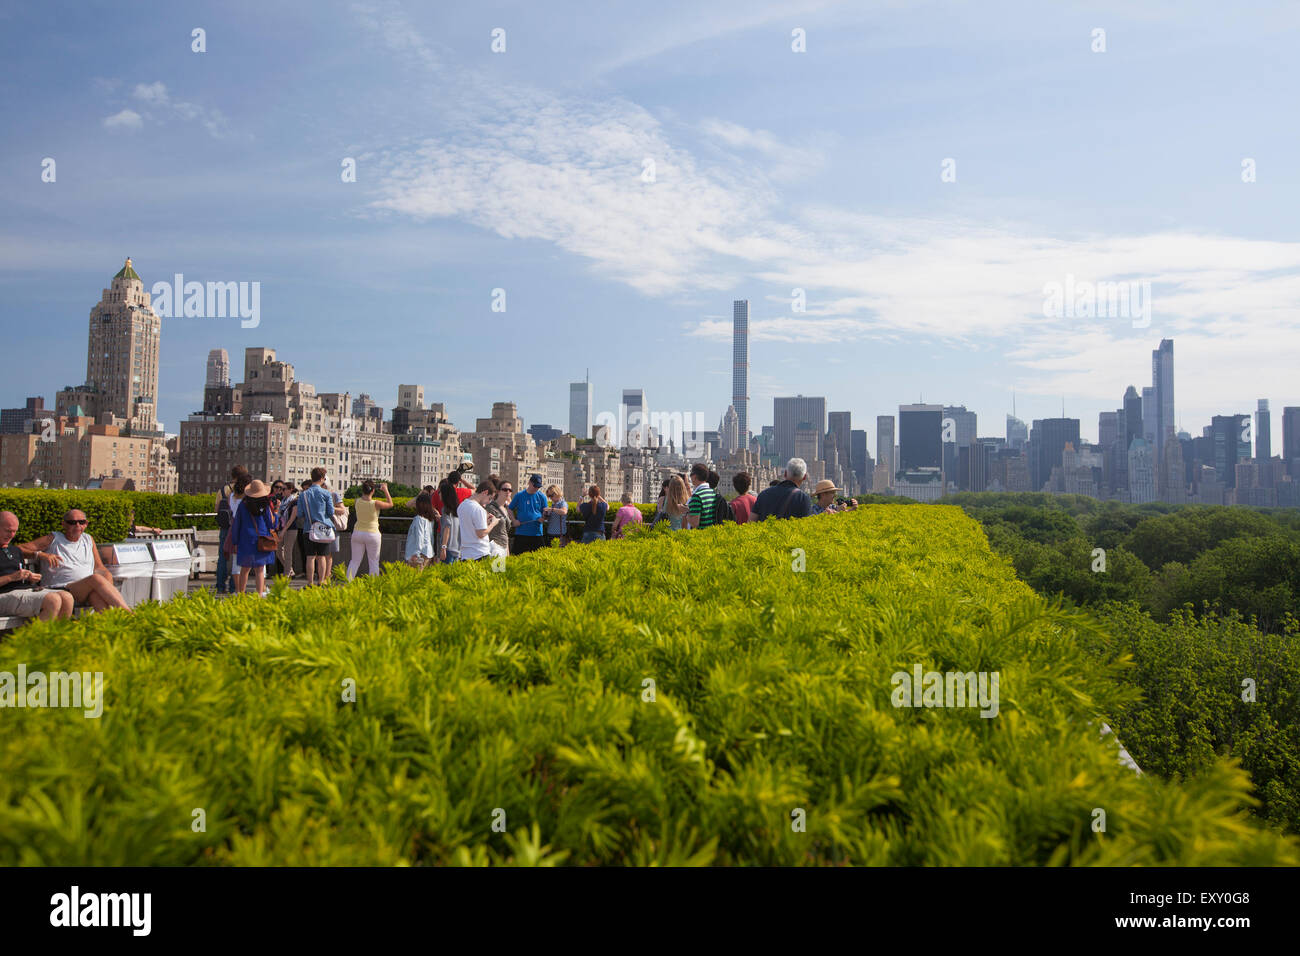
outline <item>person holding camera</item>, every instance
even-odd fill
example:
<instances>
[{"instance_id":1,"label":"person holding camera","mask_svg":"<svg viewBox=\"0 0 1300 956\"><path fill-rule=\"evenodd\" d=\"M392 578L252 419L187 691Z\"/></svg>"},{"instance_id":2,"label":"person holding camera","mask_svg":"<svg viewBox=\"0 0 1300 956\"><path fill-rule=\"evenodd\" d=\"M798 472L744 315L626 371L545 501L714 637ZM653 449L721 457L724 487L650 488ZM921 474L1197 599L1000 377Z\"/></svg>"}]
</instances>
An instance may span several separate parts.
<instances>
[{"instance_id":1,"label":"person holding camera","mask_svg":"<svg viewBox=\"0 0 1300 956\"><path fill-rule=\"evenodd\" d=\"M379 483L378 489L384 496L385 501L374 500L375 484L368 480L361 484L361 496L354 503L356 521L351 538L351 558L347 571L348 581L353 580L357 575L363 555L367 560L369 576L376 576L379 572L379 559L382 540L379 527L379 515L381 511L391 509L394 505L386 482Z\"/></svg>"},{"instance_id":2,"label":"person holding camera","mask_svg":"<svg viewBox=\"0 0 1300 956\"><path fill-rule=\"evenodd\" d=\"M472 463L464 462L451 471L445 480L440 483L438 492L435 499L435 504L439 503L444 514L449 506L449 498L455 498L457 504L465 500L473 494L473 490L465 476L469 472L473 469ZM450 493L444 490L448 485L451 489Z\"/></svg>"}]
</instances>

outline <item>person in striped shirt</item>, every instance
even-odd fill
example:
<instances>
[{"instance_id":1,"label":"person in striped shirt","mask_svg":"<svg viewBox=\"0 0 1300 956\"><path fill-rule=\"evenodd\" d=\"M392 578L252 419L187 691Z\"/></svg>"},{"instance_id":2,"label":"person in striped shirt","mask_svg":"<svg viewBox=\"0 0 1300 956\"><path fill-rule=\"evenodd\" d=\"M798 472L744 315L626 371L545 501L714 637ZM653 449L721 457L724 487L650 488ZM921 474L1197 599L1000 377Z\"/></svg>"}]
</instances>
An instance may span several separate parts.
<instances>
[{"instance_id":1,"label":"person in striped shirt","mask_svg":"<svg viewBox=\"0 0 1300 956\"><path fill-rule=\"evenodd\" d=\"M700 462L690 469L692 494L688 504L686 527L690 529L711 527L715 522L715 506L717 493L709 484L709 468Z\"/></svg>"}]
</instances>

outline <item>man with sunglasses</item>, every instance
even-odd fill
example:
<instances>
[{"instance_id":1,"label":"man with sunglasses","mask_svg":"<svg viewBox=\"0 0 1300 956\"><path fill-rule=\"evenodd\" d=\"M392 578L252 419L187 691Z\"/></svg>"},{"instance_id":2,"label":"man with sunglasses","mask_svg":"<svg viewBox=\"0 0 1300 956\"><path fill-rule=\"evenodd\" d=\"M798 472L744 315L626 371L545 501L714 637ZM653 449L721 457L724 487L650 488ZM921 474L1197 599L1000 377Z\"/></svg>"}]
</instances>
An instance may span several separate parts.
<instances>
[{"instance_id":1,"label":"man with sunglasses","mask_svg":"<svg viewBox=\"0 0 1300 956\"><path fill-rule=\"evenodd\" d=\"M64 515L61 531L53 532L18 547L25 553L42 561L46 570L42 575L42 583L45 587L67 591L78 604L87 604L97 611L113 608L131 610L112 582L112 577L104 565L93 539L86 531L88 521L83 511L72 509Z\"/></svg>"},{"instance_id":2,"label":"man with sunglasses","mask_svg":"<svg viewBox=\"0 0 1300 956\"><path fill-rule=\"evenodd\" d=\"M509 552L509 536L510 516L508 508L514 490L512 484L493 474L487 479L495 484L496 492L489 500L486 506L487 513L498 520L492 527L489 535L489 548L491 556L504 558Z\"/></svg>"}]
</instances>

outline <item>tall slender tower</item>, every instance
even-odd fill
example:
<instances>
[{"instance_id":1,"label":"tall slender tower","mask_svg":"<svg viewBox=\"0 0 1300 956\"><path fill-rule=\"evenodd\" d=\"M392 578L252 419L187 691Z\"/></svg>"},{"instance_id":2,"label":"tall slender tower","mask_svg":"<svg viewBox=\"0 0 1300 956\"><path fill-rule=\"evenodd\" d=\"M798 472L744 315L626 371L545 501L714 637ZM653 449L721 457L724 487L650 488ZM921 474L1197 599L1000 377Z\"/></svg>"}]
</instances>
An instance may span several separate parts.
<instances>
[{"instance_id":1,"label":"tall slender tower","mask_svg":"<svg viewBox=\"0 0 1300 956\"><path fill-rule=\"evenodd\" d=\"M896 466L895 423L894 416L877 416L877 464L873 477L873 490L879 492L885 491L894 486Z\"/></svg>"},{"instance_id":2,"label":"tall slender tower","mask_svg":"<svg viewBox=\"0 0 1300 956\"><path fill-rule=\"evenodd\" d=\"M1268 399L1258 399L1254 433L1255 451L1255 458L1262 465L1271 458L1271 417Z\"/></svg>"},{"instance_id":3,"label":"tall slender tower","mask_svg":"<svg viewBox=\"0 0 1300 956\"><path fill-rule=\"evenodd\" d=\"M1166 436L1175 429L1174 392L1174 359L1172 339L1162 339L1158 349L1152 351L1152 381L1154 392L1154 422L1148 422L1148 433L1154 433L1157 464L1162 462Z\"/></svg>"},{"instance_id":4,"label":"tall slender tower","mask_svg":"<svg viewBox=\"0 0 1300 956\"><path fill-rule=\"evenodd\" d=\"M750 435L750 427L748 415L748 348L749 304L748 300L733 300L733 391L731 405L735 408L738 419L739 438L743 446L747 448Z\"/></svg>"}]
</instances>

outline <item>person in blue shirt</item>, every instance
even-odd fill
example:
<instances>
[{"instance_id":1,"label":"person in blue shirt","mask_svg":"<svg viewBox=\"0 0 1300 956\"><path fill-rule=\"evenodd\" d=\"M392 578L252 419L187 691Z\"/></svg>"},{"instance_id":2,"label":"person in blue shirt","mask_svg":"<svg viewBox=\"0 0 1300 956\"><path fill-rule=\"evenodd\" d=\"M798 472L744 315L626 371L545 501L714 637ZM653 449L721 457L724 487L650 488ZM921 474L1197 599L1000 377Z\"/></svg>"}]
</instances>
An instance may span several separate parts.
<instances>
[{"instance_id":1,"label":"person in blue shirt","mask_svg":"<svg viewBox=\"0 0 1300 956\"><path fill-rule=\"evenodd\" d=\"M539 549L543 543L543 513L548 505L546 495L541 491L542 481L541 474L530 475L526 490L516 493L509 506L514 522L515 535L513 541L516 555Z\"/></svg>"},{"instance_id":2,"label":"person in blue shirt","mask_svg":"<svg viewBox=\"0 0 1300 956\"><path fill-rule=\"evenodd\" d=\"M303 514L305 525L304 534L310 531L313 522L330 523L334 507L334 500L329 491L322 487L326 474L324 467L315 467L311 473L311 484L299 496L299 509ZM329 542L313 542L308 539L304 544L306 560L306 584L309 588L313 583L324 585L328 580Z\"/></svg>"}]
</instances>

